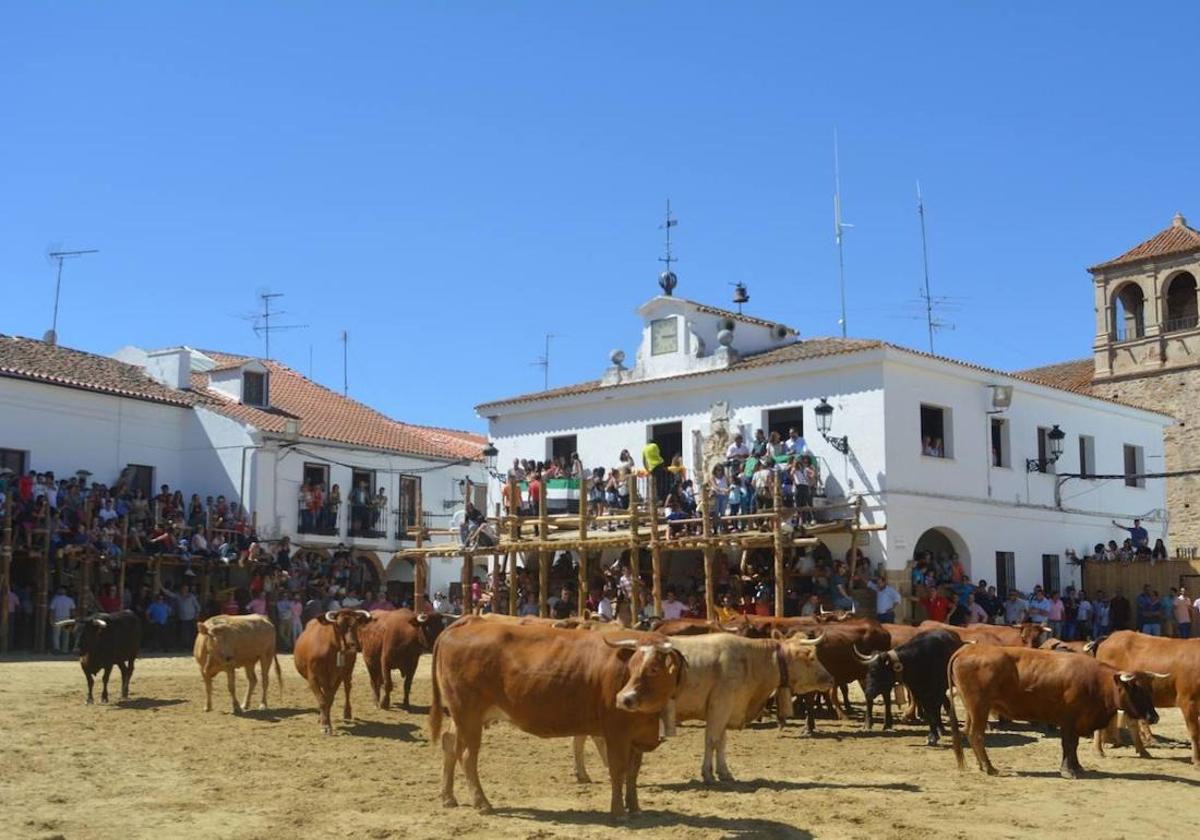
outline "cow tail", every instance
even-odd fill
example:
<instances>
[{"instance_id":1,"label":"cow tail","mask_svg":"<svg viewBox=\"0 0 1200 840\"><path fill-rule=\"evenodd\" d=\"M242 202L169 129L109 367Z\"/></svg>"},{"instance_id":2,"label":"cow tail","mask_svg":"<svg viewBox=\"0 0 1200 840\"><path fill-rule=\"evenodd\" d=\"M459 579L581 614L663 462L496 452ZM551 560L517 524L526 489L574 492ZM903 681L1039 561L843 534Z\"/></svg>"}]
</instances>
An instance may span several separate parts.
<instances>
[{"instance_id":1,"label":"cow tail","mask_svg":"<svg viewBox=\"0 0 1200 840\"><path fill-rule=\"evenodd\" d=\"M947 701L952 734L952 743L957 767L961 770L965 768L962 738L957 717L954 700L953 663L956 657L952 655L949 659L947 665Z\"/></svg>"},{"instance_id":2,"label":"cow tail","mask_svg":"<svg viewBox=\"0 0 1200 840\"><path fill-rule=\"evenodd\" d=\"M277 653L273 657L274 665L280 700L284 699L283 698L282 675Z\"/></svg>"},{"instance_id":3,"label":"cow tail","mask_svg":"<svg viewBox=\"0 0 1200 840\"><path fill-rule=\"evenodd\" d=\"M439 645L435 643L431 656L431 666L432 700L429 714L430 736L430 742L436 748L440 746L443 713L438 675L438 657L437 652Z\"/></svg>"}]
</instances>

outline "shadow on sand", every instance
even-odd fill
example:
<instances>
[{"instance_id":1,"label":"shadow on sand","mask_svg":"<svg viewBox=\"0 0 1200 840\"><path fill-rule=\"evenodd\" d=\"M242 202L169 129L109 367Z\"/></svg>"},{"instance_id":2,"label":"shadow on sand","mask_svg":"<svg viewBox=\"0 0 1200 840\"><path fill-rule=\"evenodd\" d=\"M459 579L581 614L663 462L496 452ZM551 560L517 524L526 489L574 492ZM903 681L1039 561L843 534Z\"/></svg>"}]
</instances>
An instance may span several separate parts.
<instances>
[{"instance_id":1,"label":"shadow on sand","mask_svg":"<svg viewBox=\"0 0 1200 840\"><path fill-rule=\"evenodd\" d=\"M760 790L781 791L812 790L872 790L888 792L919 793L922 789L916 785L904 782L872 784L847 784L819 781L797 781L759 778L755 779L707 784L697 779L682 782L660 783L645 783L638 786L649 790L656 790L678 792L703 790L742 793L753 793Z\"/></svg>"},{"instance_id":2,"label":"shadow on sand","mask_svg":"<svg viewBox=\"0 0 1200 840\"><path fill-rule=\"evenodd\" d=\"M418 740L417 736L421 733L422 727L414 724L400 721L377 721L355 720L342 724L342 731L346 734L357 737L381 738L411 742Z\"/></svg>"},{"instance_id":3,"label":"shadow on sand","mask_svg":"<svg viewBox=\"0 0 1200 840\"><path fill-rule=\"evenodd\" d=\"M529 808L497 808L495 814L525 818L544 824L615 827L619 825L623 831L684 827L704 830L719 838L784 838L788 840L807 840L814 836L811 832L780 822L763 819L732 818L686 814L668 811L647 810L625 820L614 819L607 812L570 810L557 811Z\"/></svg>"},{"instance_id":4,"label":"shadow on sand","mask_svg":"<svg viewBox=\"0 0 1200 840\"><path fill-rule=\"evenodd\" d=\"M110 708L117 709L149 710L174 706L186 703L186 699L176 698L159 698L139 697L124 700L120 700L110 703Z\"/></svg>"}]
</instances>

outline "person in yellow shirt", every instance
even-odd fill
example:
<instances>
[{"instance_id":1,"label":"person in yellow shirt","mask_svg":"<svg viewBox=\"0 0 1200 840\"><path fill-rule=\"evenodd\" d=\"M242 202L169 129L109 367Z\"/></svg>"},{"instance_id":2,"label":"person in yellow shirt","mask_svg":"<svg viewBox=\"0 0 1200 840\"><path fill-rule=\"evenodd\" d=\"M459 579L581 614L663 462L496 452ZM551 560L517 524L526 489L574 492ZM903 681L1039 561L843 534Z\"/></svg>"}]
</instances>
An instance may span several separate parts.
<instances>
[{"instance_id":1,"label":"person in yellow shirt","mask_svg":"<svg viewBox=\"0 0 1200 840\"><path fill-rule=\"evenodd\" d=\"M654 485L656 498L659 505L664 503L669 492L669 481L670 475L664 467L664 461L657 442L651 441L644 446L642 453L643 466Z\"/></svg>"},{"instance_id":2,"label":"person in yellow shirt","mask_svg":"<svg viewBox=\"0 0 1200 840\"><path fill-rule=\"evenodd\" d=\"M732 621L737 618L740 613L734 606L733 597L730 593L725 593L722 597L721 603L717 605L715 610L718 621L722 623Z\"/></svg>"}]
</instances>

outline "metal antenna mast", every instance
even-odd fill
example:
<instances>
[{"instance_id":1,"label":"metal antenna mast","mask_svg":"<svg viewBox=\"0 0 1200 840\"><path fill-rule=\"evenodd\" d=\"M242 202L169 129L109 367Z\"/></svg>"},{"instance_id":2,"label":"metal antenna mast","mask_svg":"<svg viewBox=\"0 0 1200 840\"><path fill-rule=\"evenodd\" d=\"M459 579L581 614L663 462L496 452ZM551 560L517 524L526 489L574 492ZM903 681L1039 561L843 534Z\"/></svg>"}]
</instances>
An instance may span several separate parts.
<instances>
[{"instance_id":1,"label":"metal antenna mast","mask_svg":"<svg viewBox=\"0 0 1200 840\"><path fill-rule=\"evenodd\" d=\"M281 293L261 292L259 296L263 303L263 312L256 317L260 321L252 327L256 335L263 335L265 344L264 353L264 359L271 359L270 346L270 339L273 332L307 328L308 324L296 325L289 325L271 324L271 319L287 313L283 311L272 311L271 306L271 300L285 296Z\"/></svg>"},{"instance_id":2,"label":"metal antenna mast","mask_svg":"<svg viewBox=\"0 0 1200 840\"><path fill-rule=\"evenodd\" d=\"M343 395L348 396L348 330L343 329L341 333L341 339L343 346Z\"/></svg>"},{"instance_id":3,"label":"metal antenna mast","mask_svg":"<svg viewBox=\"0 0 1200 840\"><path fill-rule=\"evenodd\" d=\"M544 389L548 390L550 362L550 343L552 338L557 337L557 335L552 333L545 333L545 350L544 355L538 357L536 361L530 364L534 366L542 368L544 373Z\"/></svg>"},{"instance_id":4,"label":"metal antenna mast","mask_svg":"<svg viewBox=\"0 0 1200 840\"><path fill-rule=\"evenodd\" d=\"M842 338L847 336L846 298L844 265L843 232L845 228L854 226L843 222L841 212L840 185L840 172L837 127L834 128L834 156L835 182L834 205L835 237L838 253L840 298L841 302L841 316L840 321Z\"/></svg>"},{"instance_id":5,"label":"metal antenna mast","mask_svg":"<svg viewBox=\"0 0 1200 840\"><path fill-rule=\"evenodd\" d=\"M50 251L47 256L58 261L52 325L50 332L53 340L57 344L57 319L59 307L62 274L64 260L68 258L74 258L89 254L99 253L98 249L85 249L87 250L55 251Z\"/></svg>"},{"instance_id":6,"label":"metal antenna mast","mask_svg":"<svg viewBox=\"0 0 1200 840\"><path fill-rule=\"evenodd\" d=\"M920 221L922 245L924 280L924 299L928 332L929 347L930 353L934 353L934 330L933 303L930 290L930 281L925 212L920 185L918 178L916 185L918 203L917 208Z\"/></svg>"}]
</instances>

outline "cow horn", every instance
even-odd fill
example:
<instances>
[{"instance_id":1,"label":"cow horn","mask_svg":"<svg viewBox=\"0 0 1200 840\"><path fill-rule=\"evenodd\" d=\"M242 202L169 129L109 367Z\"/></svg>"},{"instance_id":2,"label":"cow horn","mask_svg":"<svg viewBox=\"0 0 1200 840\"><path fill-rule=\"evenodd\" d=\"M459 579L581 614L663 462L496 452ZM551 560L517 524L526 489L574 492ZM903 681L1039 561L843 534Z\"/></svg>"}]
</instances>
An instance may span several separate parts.
<instances>
[{"instance_id":1,"label":"cow horn","mask_svg":"<svg viewBox=\"0 0 1200 840\"><path fill-rule=\"evenodd\" d=\"M965 644L978 644L978 640L972 639L964 639L961 641Z\"/></svg>"},{"instance_id":2,"label":"cow horn","mask_svg":"<svg viewBox=\"0 0 1200 840\"><path fill-rule=\"evenodd\" d=\"M856 602L852 601L852 605L850 609L850 614L856 614Z\"/></svg>"},{"instance_id":3,"label":"cow horn","mask_svg":"<svg viewBox=\"0 0 1200 840\"><path fill-rule=\"evenodd\" d=\"M558 629L569 629L569 625L566 619L563 620L555 621L551 626Z\"/></svg>"},{"instance_id":4,"label":"cow horn","mask_svg":"<svg viewBox=\"0 0 1200 840\"><path fill-rule=\"evenodd\" d=\"M1168 673L1151 672L1148 671L1146 672L1149 676L1160 679L1165 679L1170 677L1172 674Z\"/></svg>"},{"instance_id":5,"label":"cow horn","mask_svg":"<svg viewBox=\"0 0 1200 840\"><path fill-rule=\"evenodd\" d=\"M325 614L326 621L331 623L336 622L337 616L337 611L327 611Z\"/></svg>"},{"instance_id":6,"label":"cow horn","mask_svg":"<svg viewBox=\"0 0 1200 840\"><path fill-rule=\"evenodd\" d=\"M105 628L108 626L108 622L105 619L96 618L91 620L91 623L101 628Z\"/></svg>"},{"instance_id":7,"label":"cow horn","mask_svg":"<svg viewBox=\"0 0 1200 840\"><path fill-rule=\"evenodd\" d=\"M823 615L830 614L824 609L823 605L819 605L819 615Z\"/></svg>"},{"instance_id":8,"label":"cow horn","mask_svg":"<svg viewBox=\"0 0 1200 840\"><path fill-rule=\"evenodd\" d=\"M859 650L855 643L852 647L854 654L859 661L865 664L872 664L878 658L879 654L875 653L871 655L866 655Z\"/></svg>"},{"instance_id":9,"label":"cow horn","mask_svg":"<svg viewBox=\"0 0 1200 840\"><path fill-rule=\"evenodd\" d=\"M1119 679L1123 682L1127 683L1135 681L1135 675L1131 673L1127 672L1121 672L1119 675Z\"/></svg>"},{"instance_id":10,"label":"cow horn","mask_svg":"<svg viewBox=\"0 0 1200 840\"><path fill-rule=\"evenodd\" d=\"M428 614L424 613L419 613L416 617L417 622L422 624L428 622L429 618Z\"/></svg>"},{"instance_id":11,"label":"cow horn","mask_svg":"<svg viewBox=\"0 0 1200 840\"><path fill-rule=\"evenodd\" d=\"M819 645L827 634L823 632L814 638L798 638L796 639L799 644L813 646Z\"/></svg>"},{"instance_id":12,"label":"cow horn","mask_svg":"<svg viewBox=\"0 0 1200 840\"><path fill-rule=\"evenodd\" d=\"M355 611L367 619L367 620L371 620L373 617L369 611L360 609Z\"/></svg>"},{"instance_id":13,"label":"cow horn","mask_svg":"<svg viewBox=\"0 0 1200 840\"><path fill-rule=\"evenodd\" d=\"M604 643L609 646L616 648L635 649L640 645L636 639L630 639L612 640L606 634L603 638Z\"/></svg>"},{"instance_id":14,"label":"cow horn","mask_svg":"<svg viewBox=\"0 0 1200 840\"><path fill-rule=\"evenodd\" d=\"M670 641L655 644L656 650L662 653L666 653L670 652L674 650L674 646Z\"/></svg>"},{"instance_id":15,"label":"cow horn","mask_svg":"<svg viewBox=\"0 0 1200 840\"><path fill-rule=\"evenodd\" d=\"M66 619L54 623L54 627L68 627L72 626L76 623L76 619Z\"/></svg>"}]
</instances>

